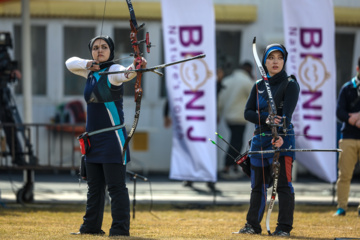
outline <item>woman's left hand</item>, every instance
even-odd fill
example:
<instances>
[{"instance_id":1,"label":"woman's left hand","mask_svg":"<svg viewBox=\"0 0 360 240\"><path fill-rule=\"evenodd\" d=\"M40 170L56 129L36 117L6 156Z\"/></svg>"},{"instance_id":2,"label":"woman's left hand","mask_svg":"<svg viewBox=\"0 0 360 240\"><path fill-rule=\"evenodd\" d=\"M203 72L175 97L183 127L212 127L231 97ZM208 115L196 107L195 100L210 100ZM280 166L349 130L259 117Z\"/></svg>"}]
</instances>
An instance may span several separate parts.
<instances>
[{"instance_id":1,"label":"woman's left hand","mask_svg":"<svg viewBox=\"0 0 360 240\"><path fill-rule=\"evenodd\" d=\"M278 138L275 142L273 138L271 141L271 142L276 148L280 148L283 144L284 142L282 137L280 136L278 136Z\"/></svg>"},{"instance_id":2,"label":"woman's left hand","mask_svg":"<svg viewBox=\"0 0 360 240\"><path fill-rule=\"evenodd\" d=\"M147 64L147 62L145 58L143 57L139 58L134 58L133 65L136 66L137 66L138 63L141 62L141 68L146 68Z\"/></svg>"}]
</instances>

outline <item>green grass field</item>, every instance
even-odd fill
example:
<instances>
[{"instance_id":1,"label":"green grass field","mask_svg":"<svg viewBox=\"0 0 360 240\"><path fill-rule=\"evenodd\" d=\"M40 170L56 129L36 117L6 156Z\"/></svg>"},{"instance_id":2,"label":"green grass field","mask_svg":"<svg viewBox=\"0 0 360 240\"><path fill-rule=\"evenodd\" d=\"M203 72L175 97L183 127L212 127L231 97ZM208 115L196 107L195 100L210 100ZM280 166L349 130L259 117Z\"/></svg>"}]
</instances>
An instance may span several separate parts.
<instances>
[{"instance_id":1,"label":"green grass field","mask_svg":"<svg viewBox=\"0 0 360 240\"><path fill-rule=\"evenodd\" d=\"M295 212L294 227L290 238L268 236L266 231L265 216L262 223L263 231L262 235L231 234L244 226L248 205L238 206L212 206L168 205L153 205L151 212L149 205L137 205L135 219L131 219L130 237L114 237L110 239L314 239L321 240L339 238L360 238L360 220L355 207L350 207L345 217L333 217L335 206L296 205ZM104 216L103 229L106 233L106 236L70 235L71 232L77 232L82 221L85 205L30 204L23 206L16 204L7 204L7 208L0 208L0 239L20 239L24 240L51 239L107 239L111 222L110 207L106 207ZM275 231L278 207L276 204L270 219L271 231Z\"/></svg>"}]
</instances>

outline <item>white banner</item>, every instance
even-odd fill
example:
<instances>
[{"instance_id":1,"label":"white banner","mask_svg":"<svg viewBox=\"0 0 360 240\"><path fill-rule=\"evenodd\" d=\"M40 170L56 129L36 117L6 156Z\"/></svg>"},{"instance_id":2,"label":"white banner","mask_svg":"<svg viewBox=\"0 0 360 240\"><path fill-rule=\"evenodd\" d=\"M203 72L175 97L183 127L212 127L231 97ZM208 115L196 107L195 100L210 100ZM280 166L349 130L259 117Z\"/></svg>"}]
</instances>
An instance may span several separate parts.
<instances>
[{"instance_id":1,"label":"white banner","mask_svg":"<svg viewBox=\"0 0 360 240\"><path fill-rule=\"evenodd\" d=\"M214 136L216 129L216 97L215 32L215 20L212 0L162 0L163 35L165 55L165 62L171 62L204 53L207 57L172 66L166 68L166 84L173 127L173 140L170 174L170 179L196 181L206 181L217 182L217 161L216 147L208 141L208 136Z\"/></svg>"},{"instance_id":2,"label":"white banner","mask_svg":"<svg viewBox=\"0 0 360 240\"><path fill-rule=\"evenodd\" d=\"M283 0L282 3L283 9L284 23L285 45L289 54L286 65L287 69L287 73L295 75L300 85L300 90L299 101L292 120L297 135L296 140L296 148L321 148L332 149L336 148L336 76L335 53L335 25L332 0L299 0L295 1ZM296 159L311 172L318 177L331 183L335 182L337 178L336 171L336 153L327 153L315 152L313 153L296 153Z\"/></svg>"}]
</instances>

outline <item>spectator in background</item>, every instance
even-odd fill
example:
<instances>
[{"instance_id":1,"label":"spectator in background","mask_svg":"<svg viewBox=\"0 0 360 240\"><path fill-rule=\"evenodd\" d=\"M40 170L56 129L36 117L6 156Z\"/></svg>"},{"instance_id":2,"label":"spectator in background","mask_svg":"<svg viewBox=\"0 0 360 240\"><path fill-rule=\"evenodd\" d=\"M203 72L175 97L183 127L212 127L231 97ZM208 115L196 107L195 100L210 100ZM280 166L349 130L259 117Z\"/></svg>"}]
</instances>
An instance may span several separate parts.
<instances>
[{"instance_id":1,"label":"spectator in background","mask_svg":"<svg viewBox=\"0 0 360 240\"><path fill-rule=\"evenodd\" d=\"M169 115L169 102L167 98L166 101L167 102L165 102L163 114L164 118L164 126L165 128L169 128L172 124L172 121L170 116Z\"/></svg>"},{"instance_id":2,"label":"spectator in background","mask_svg":"<svg viewBox=\"0 0 360 240\"><path fill-rule=\"evenodd\" d=\"M251 79L254 79L253 73L252 70L253 72L253 67L251 63L246 61L247 62L244 62L242 66L243 70L245 70L247 72Z\"/></svg>"},{"instance_id":3,"label":"spectator in background","mask_svg":"<svg viewBox=\"0 0 360 240\"><path fill-rule=\"evenodd\" d=\"M355 166L360 157L360 57L356 68L357 75L343 85L339 94L336 113L337 117L342 123L341 131L342 135L339 141L339 148L343 150L339 155L338 168L337 193L337 197L338 201L337 210L334 216L346 216L350 186ZM360 205L359 203L358 214L360 217Z\"/></svg>"},{"instance_id":4,"label":"spectator in background","mask_svg":"<svg viewBox=\"0 0 360 240\"><path fill-rule=\"evenodd\" d=\"M218 96L218 119L224 118L231 133L230 142L231 145L240 152L243 145L243 137L247 121L245 120L244 115L245 106L253 85L253 82L251 76L252 67L250 63L246 62L237 69L234 70L232 74L224 78L222 82L222 88ZM219 176L225 179L238 178L243 174L239 170L237 165L229 155L236 157L238 154L235 150L228 146L227 154L225 160L225 166Z\"/></svg>"},{"instance_id":5,"label":"spectator in background","mask_svg":"<svg viewBox=\"0 0 360 240\"><path fill-rule=\"evenodd\" d=\"M222 82L223 79L225 75L225 72L223 68L219 66L217 69L216 87L216 96L218 96L220 91L221 91L223 87Z\"/></svg>"}]
</instances>

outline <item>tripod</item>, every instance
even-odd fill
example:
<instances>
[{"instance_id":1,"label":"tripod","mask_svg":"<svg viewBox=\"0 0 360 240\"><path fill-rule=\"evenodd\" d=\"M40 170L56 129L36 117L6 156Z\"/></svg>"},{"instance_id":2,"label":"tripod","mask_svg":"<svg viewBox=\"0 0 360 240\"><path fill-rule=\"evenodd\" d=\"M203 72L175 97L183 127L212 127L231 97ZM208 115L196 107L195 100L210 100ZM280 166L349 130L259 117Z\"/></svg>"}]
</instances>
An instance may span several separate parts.
<instances>
[{"instance_id":1,"label":"tripod","mask_svg":"<svg viewBox=\"0 0 360 240\"><path fill-rule=\"evenodd\" d=\"M8 147L9 151L2 149L2 156L12 156L12 163L15 165L22 166L37 165L37 158L33 155L32 145L29 138L28 138L25 133L26 128L22 125L22 121L15 102L10 90L7 85L7 82L0 78L0 131L2 126L6 139L6 144ZM23 187L24 188L19 189L16 195L18 203L28 202L32 202L34 200L33 189L34 186L32 177L33 173L30 169L26 169L24 173L26 176L26 182ZM25 152L21 142L21 137L27 150L27 152ZM29 156L28 163L25 159L26 154Z\"/></svg>"},{"instance_id":2,"label":"tripod","mask_svg":"<svg viewBox=\"0 0 360 240\"><path fill-rule=\"evenodd\" d=\"M131 180L133 180L134 184L133 201L133 219L135 219L135 215L136 201L136 182L137 178L139 178L143 180L144 181L148 181L148 178L145 177L134 172L127 170L126 172L131 176Z\"/></svg>"},{"instance_id":3,"label":"tripod","mask_svg":"<svg viewBox=\"0 0 360 240\"><path fill-rule=\"evenodd\" d=\"M22 124L22 121L15 102L10 90L4 83L0 83L0 122L2 123L4 132L6 137L6 141L9 151L1 153L5 156L10 155L12 156L12 163L20 166L30 164L28 165L35 165L37 160L33 153L32 146L30 139L26 136L25 132L25 128ZM23 149L18 133L19 133L22 138L26 148L29 151L25 152ZM25 162L25 155L29 155L29 163Z\"/></svg>"}]
</instances>

